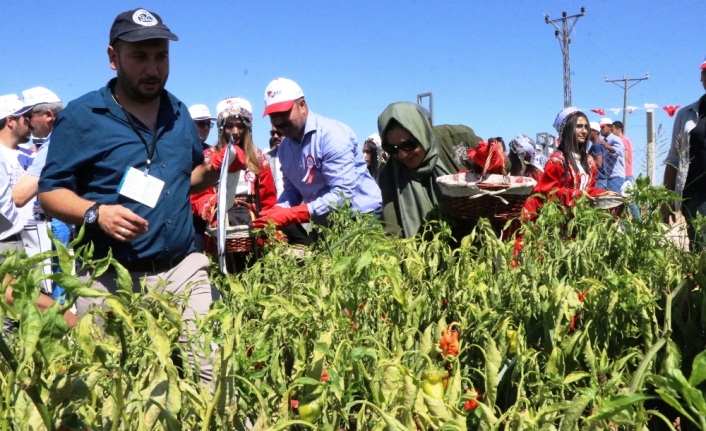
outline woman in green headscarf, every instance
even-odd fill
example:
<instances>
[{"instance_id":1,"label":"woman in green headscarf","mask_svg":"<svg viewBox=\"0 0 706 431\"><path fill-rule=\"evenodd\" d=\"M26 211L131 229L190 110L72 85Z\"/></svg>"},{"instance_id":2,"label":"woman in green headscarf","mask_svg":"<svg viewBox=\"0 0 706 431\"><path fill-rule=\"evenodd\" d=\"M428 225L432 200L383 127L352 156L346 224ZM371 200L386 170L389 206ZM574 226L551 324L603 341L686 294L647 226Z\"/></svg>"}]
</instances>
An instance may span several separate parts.
<instances>
[{"instance_id":1,"label":"woman in green headscarf","mask_svg":"<svg viewBox=\"0 0 706 431\"><path fill-rule=\"evenodd\" d=\"M468 148L476 148L481 139L477 137L471 128L461 125L443 125L432 127L429 113L422 106L409 102L398 102L389 105L378 118L378 127L382 142L382 147L391 157L379 173L378 183L382 192L383 214L383 221L389 233L409 238L417 234L424 221L444 200L436 180L439 176L454 174L461 170L470 168L467 153ZM445 217L451 224L454 235L458 239L472 228L473 224L467 221L455 220ZM440 208L443 215L444 209Z\"/></svg>"}]
</instances>

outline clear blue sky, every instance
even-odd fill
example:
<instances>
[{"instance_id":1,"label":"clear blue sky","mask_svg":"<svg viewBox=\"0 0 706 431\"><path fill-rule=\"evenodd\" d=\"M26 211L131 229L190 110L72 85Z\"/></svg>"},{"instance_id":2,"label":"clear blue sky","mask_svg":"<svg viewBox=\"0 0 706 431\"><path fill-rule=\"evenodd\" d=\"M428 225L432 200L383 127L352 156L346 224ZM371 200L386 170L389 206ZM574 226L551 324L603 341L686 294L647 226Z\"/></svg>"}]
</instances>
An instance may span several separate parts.
<instances>
[{"instance_id":1,"label":"clear blue sky","mask_svg":"<svg viewBox=\"0 0 706 431\"><path fill-rule=\"evenodd\" d=\"M37 0L27 3L7 3L0 14L0 94L19 93L24 89L39 85L52 89L66 102L104 85L115 73L109 69L106 51L109 29L117 13L140 6L159 13L171 30L181 38L171 46L171 74L166 87L188 105L205 102L214 112L216 103L227 96L241 96L251 101L255 109L254 136L257 146L267 148L269 120L260 118L264 89L270 80L280 75L299 82L313 111L351 125L360 140L377 130L377 116L391 102L416 99L417 93L434 92L436 123L467 124L483 137L502 136L508 140L520 133L534 135L550 130L556 113L563 107L562 58L553 27L544 23L544 13L555 19L565 9L571 16L586 5L586 15L577 22L571 45L573 104L584 109L622 107L623 91L603 78L642 77L648 71L651 78L630 90L629 104L688 105L705 93L699 81L699 66L706 54L702 28L706 10L705 0L649 1L433 1L389 0L327 1L186 1L182 0L104 1ZM644 170L645 110L629 114L627 132L635 146L635 169ZM662 141L669 139L673 120L660 108L655 118L665 131ZM589 113L590 120L598 120L598 115ZM623 116L607 113L613 120Z\"/></svg>"}]
</instances>

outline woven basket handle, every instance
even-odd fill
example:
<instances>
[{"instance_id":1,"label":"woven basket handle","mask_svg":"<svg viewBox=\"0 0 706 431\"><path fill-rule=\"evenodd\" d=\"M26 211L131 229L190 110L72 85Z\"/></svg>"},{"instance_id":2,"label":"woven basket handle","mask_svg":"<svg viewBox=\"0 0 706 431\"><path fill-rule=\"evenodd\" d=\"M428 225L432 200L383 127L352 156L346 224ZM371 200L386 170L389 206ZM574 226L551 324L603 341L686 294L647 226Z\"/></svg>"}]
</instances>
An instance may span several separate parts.
<instances>
[{"instance_id":1,"label":"woven basket handle","mask_svg":"<svg viewBox=\"0 0 706 431\"><path fill-rule=\"evenodd\" d=\"M493 151L495 151L499 156L501 160L502 168L503 182L508 184L508 188L510 183L510 179L507 172L506 165L506 157L505 152L503 149L495 139L490 139L488 143L489 147L488 158L487 156L486 162L481 175L481 180L477 183L481 183L488 178L488 170L492 159Z\"/></svg>"}]
</instances>

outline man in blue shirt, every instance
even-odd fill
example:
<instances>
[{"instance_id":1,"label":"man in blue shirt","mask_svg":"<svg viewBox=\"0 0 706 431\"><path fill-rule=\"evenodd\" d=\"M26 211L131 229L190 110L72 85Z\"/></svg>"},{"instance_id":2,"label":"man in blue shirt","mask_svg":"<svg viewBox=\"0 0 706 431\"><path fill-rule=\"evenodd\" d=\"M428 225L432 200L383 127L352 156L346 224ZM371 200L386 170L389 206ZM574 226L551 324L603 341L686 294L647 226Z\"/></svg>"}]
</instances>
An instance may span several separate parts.
<instances>
[{"instance_id":1,"label":"man in blue shirt","mask_svg":"<svg viewBox=\"0 0 706 431\"><path fill-rule=\"evenodd\" d=\"M602 118L599 123L600 127L600 134L604 137L604 141L599 141L606 151L603 161L603 165L607 180L606 189L621 194L622 192L622 187L625 180L625 173L624 146L621 139L616 136L612 133L612 120L608 118Z\"/></svg>"},{"instance_id":2,"label":"man in blue shirt","mask_svg":"<svg viewBox=\"0 0 706 431\"><path fill-rule=\"evenodd\" d=\"M194 314L205 315L215 294L208 279L208 257L194 252L192 219L189 194L206 189L217 181L226 149L212 157L210 164L204 164L201 142L185 105L164 88L169 72L169 40L178 40L157 15L142 8L118 14L111 29L108 53L111 68L118 73L105 87L82 96L68 104L56 121L46 163L39 182L39 201L47 214L73 224L85 223L87 228L83 243L94 242L94 259L104 258L112 249L112 256L130 272L135 291L139 291L141 279L148 286L158 286L176 294L188 294L188 303L182 307L184 321L193 326ZM117 292L116 273L111 270L97 277L90 286L113 293ZM92 306L104 305L101 299L79 298L76 303L79 317ZM200 356L202 381L210 381L212 368L208 360ZM229 170L238 171L245 166L244 154L236 148L236 157ZM82 281L90 280L90 273L80 274Z\"/></svg>"},{"instance_id":3,"label":"man in blue shirt","mask_svg":"<svg viewBox=\"0 0 706 431\"><path fill-rule=\"evenodd\" d=\"M590 137L591 145L588 150L588 153L594 158L598 171L597 179L595 187L605 190L607 187L607 179L604 166L605 153L606 151L603 145L604 141L601 139L600 132L600 126L598 122L590 122L590 129L591 133Z\"/></svg>"},{"instance_id":4,"label":"man in blue shirt","mask_svg":"<svg viewBox=\"0 0 706 431\"><path fill-rule=\"evenodd\" d=\"M265 91L265 110L262 116L269 115L272 124L284 136L277 150L283 176L284 190L274 208L262 212L252 225L256 228L263 227L269 221L274 222L279 228L305 222L325 223L327 214L341 205L343 197L351 200L352 209L365 213L379 213L381 209L381 192L368 170L359 144L353 131L343 123L313 113L309 109L302 90L295 82L285 78L277 78L270 83Z\"/></svg>"}]
</instances>

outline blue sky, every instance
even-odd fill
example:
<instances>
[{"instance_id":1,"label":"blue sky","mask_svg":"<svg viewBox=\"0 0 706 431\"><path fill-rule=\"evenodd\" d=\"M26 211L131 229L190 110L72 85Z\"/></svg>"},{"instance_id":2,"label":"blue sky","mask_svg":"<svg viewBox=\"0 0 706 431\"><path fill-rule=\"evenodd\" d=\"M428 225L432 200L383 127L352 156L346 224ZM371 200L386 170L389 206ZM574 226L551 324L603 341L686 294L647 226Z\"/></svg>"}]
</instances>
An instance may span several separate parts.
<instances>
[{"instance_id":1,"label":"blue sky","mask_svg":"<svg viewBox=\"0 0 706 431\"><path fill-rule=\"evenodd\" d=\"M544 23L544 13L555 19L565 9L570 16L586 6L586 15L577 22L571 46L573 104L581 108L622 108L623 92L603 78L641 77L650 72L650 79L631 88L628 105L642 107L644 103L685 106L705 93L699 81L699 66L706 55L701 29L706 7L704 0L650 1L441 1L400 0L308 1L207 1L163 0L59 1L36 0L29 3L14 3L0 14L0 94L19 93L24 89L39 85L52 89L66 102L104 85L115 73L109 69L106 51L109 29L117 13L140 6L156 12L181 40L171 45L171 72L167 88L188 105L205 102L214 112L216 103L225 97L242 96L254 104L254 139L259 148L267 147L269 119L260 117L265 86L274 78L281 75L299 82L313 111L351 125L360 140L377 131L377 116L391 102L416 99L418 93L434 92L435 123L468 124L483 138L549 132L556 113L563 107L562 58L553 27ZM635 147L635 170L643 170L646 138L644 109L628 116L627 132ZM663 127L662 145L670 138L673 120L659 108L655 121ZM613 120L623 117L606 111ZM662 168L659 164L657 177L661 180ZM589 113L592 121L600 116Z\"/></svg>"}]
</instances>

